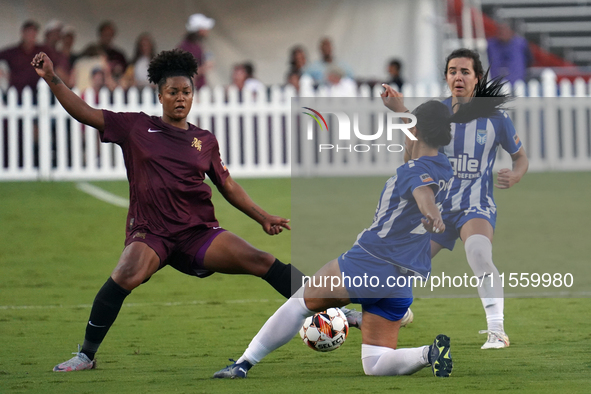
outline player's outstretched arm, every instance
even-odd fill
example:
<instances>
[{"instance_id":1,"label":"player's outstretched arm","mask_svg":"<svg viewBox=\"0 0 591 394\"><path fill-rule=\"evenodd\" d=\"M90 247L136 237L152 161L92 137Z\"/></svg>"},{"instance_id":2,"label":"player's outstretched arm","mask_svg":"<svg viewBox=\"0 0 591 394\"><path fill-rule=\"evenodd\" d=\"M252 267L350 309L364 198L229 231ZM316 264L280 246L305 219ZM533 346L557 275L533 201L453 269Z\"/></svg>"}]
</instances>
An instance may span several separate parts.
<instances>
[{"instance_id":1,"label":"player's outstretched arm","mask_svg":"<svg viewBox=\"0 0 591 394\"><path fill-rule=\"evenodd\" d=\"M502 189L507 189L519 182L522 177L527 171L529 164L527 156L523 147L521 147L517 152L511 155L512 159L512 170L505 168L498 171L497 178L496 187Z\"/></svg>"},{"instance_id":2,"label":"player's outstretched arm","mask_svg":"<svg viewBox=\"0 0 591 394\"><path fill-rule=\"evenodd\" d=\"M281 233L284 227L290 231L289 220L281 217L269 214L256 204L254 202L242 187L238 183L234 181L232 177L228 176L223 185L218 185L217 188L227 201L235 207L262 225L264 231L270 235L275 235Z\"/></svg>"},{"instance_id":3,"label":"player's outstretched arm","mask_svg":"<svg viewBox=\"0 0 591 394\"><path fill-rule=\"evenodd\" d=\"M33 59L31 63L38 75L46 81L54 95L67 112L73 117L80 122L95 128L102 133L104 130L104 117L102 111L91 107L77 95L69 89L57 75L54 69L53 64L47 54L40 52Z\"/></svg>"},{"instance_id":4,"label":"player's outstretched arm","mask_svg":"<svg viewBox=\"0 0 591 394\"><path fill-rule=\"evenodd\" d=\"M425 217L425 219L421 219L423 225L428 232L435 233L441 233L445 231L445 226L442 219L440 211L435 202L435 195L431 187L423 186L416 188L413 192L413 196L421 212Z\"/></svg>"}]
</instances>

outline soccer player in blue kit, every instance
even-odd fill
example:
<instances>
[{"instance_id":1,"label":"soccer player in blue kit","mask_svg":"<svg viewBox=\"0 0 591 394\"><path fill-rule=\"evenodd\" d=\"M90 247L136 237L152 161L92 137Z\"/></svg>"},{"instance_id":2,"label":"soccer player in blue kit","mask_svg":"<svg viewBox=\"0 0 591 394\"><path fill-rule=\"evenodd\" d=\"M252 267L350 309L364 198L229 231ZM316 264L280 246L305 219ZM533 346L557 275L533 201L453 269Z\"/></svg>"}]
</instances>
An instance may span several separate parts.
<instances>
[{"instance_id":1,"label":"soccer player in blue kit","mask_svg":"<svg viewBox=\"0 0 591 394\"><path fill-rule=\"evenodd\" d=\"M407 136L407 149L410 148L410 160L396 170L396 175L388 179L380 197L373 222L370 227L361 232L350 250L325 265L269 318L240 358L231 365L215 373L213 378L246 378L249 369L271 352L290 341L302 326L307 317L325 309L355 303L362 304L362 362L366 375L410 375L429 365L436 377L448 377L453 369L449 337L440 333L431 346L396 349L401 320L412 303L412 277L417 275L425 279L431 270L430 241L429 233L441 233L446 229L437 204L443 201L453 173L448 158L437 150L451 141L450 122L466 122L474 119L476 101L468 104L454 114L450 114L448 108L439 101L433 100L422 104L413 111L418 123L410 130L417 139L411 144ZM386 106L399 112L408 112L402 102L401 95L387 85L382 97ZM363 284L359 286L344 277L378 277L380 284ZM479 113L492 114L496 109L494 105ZM333 278L343 279L335 288ZM395 282L396 286L384 285Z\"/></svg>"},{"instance_id":2,"label":"soccer player in blue kit","mask_svg":"<svg viewBox=\"0 0 591 394\"><path fill-rule=\"evenodd\" d=\"M512 169L502 168L498 173L496 187L502 189L510 188L518 182L526 172L528 167L528 160L521 142L507 113L503 111L497 111L491 116L478 118L470 122L452 124L452 141L440 150L449 158L454 171L454 178L442 207L442 214L447 230L443 233L431 235L431 254L433 258L443 247L452 250L458 237L463 241L467 260L475 276L483 279L483 285L478 290L487 317L487 330L479 331L489 335L481 349L495 349L509 347L510 341L504 330L504 294L498 271L492 260L492 243L497 214L497 210L493 197L493 178L492 171L499 145L510 154L513 162ZM479 84L486 83L486 77L478 53L465 48L453 51L446 60L445 77L452 96L443 102L452 114L475 96L475 87Z\"/></svg>"}]
</instances>

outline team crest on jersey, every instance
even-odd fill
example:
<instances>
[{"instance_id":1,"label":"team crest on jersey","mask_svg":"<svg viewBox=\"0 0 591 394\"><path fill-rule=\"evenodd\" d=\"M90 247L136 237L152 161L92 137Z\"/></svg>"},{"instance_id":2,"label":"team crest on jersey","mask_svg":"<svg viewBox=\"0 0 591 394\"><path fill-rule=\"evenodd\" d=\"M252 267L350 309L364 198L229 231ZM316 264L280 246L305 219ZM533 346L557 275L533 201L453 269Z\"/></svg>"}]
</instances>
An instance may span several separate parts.
<instances>
[{"instance_id":1,"label":"team crest on jersey","mask_svg":"<svg viewBox=\"0 0 591 394\"><path fill-rule=\"evenodd\" d=\"M192 147L196 148L199 151L203 150L202 149L202 141L197 138L194 138L192 143L191 146Z\"/></svg>"},{"instance_id":2,"label":"team crest on jersey","mask_svg":"<svg viewBox=\"0 0 591 394\"><path fill-rule=\"evenodd\" d=\"M480 145L484 145L486 143L487 139L487 130L486 130L481 129L477 130L476 140Z\"/></svg>"}]
</instances>

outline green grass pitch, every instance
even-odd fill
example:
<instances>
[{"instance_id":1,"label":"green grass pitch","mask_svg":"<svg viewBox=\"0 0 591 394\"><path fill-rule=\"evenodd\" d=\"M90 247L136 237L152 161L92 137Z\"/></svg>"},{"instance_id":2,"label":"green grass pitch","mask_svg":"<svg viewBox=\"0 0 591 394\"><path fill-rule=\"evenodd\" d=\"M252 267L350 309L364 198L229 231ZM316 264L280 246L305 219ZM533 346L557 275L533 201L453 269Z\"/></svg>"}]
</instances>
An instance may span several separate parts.
<instances>
[{"instance_id":1,"label":"green grass pitch","mask_svg":"<svg viewBox=\"0 0 591 394\"><path fill-rule=\"evenodd\" d=\"M343 347L333 353L314 353L296 338L252 369L247 380L212 380L211 375L241 353L264 322L282 303L281 297L261 279L245 276L214 275L205 279L189 278L167 267L131 294L97 355L97 370L58 374L51 371L54 365L67 359L81 341L93 298L115 265L123 246L126 210L102 202L77 190L74 183L0 183L0 393L252 393L353 392L464 393L589 393L591 370L590 290L588 220L591 216L591 173L527 174L519 185L507 191L495 190L499 213L494 250L495 263L503 272L572 272L575 285L567 289L505 288L513 297L505 299L506 329L512 341L511 348L495 351L479 350L485 338L477 332L485 327L484 313L475 290L446 289L418 292L413 307L415 321L400 333L399 348L429 344L439 332L451 336L454 370L450 379L435 379L428 368L408 377L364 377L360 359L361 332L353 329ZM286 262L301 266L307 273L348 249L361 229L369 225L385 178L351 179L338 178L318 180L276 179L239 181L256 202L271 213L291 217L294 230L272 237L265 235L258 225L223 201L214 190L216 212L221 225ZM434 273L460 274L468 270L460 243L453 252L443 252L433 261ZM95 182L97 186L126 197L126 182Z\"/></svg>"}]
</instances>

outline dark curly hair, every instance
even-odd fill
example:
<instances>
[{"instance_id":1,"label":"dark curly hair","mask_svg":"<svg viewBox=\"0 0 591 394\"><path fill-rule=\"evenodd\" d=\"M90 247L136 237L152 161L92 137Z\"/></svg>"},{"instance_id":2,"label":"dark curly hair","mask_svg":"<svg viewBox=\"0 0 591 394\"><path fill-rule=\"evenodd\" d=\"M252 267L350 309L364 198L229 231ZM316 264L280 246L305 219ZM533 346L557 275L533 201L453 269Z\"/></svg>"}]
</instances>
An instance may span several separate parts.
<instances>
[{"instance_id":1,"label":"dark curly hair","mask_svg":"<svg viewBox=\"0 0 591 394\"><path fill-rule=\"evenodd\" d=\"M163 51L153 58L148 67L148 78L151 83L158 85L159 92L165 83L167 78L177 76L184 76L190 79L197 74L198 64L195 58L191 53L178 49L175 49L167 51Z\"/></svg>"}]
</instances>

